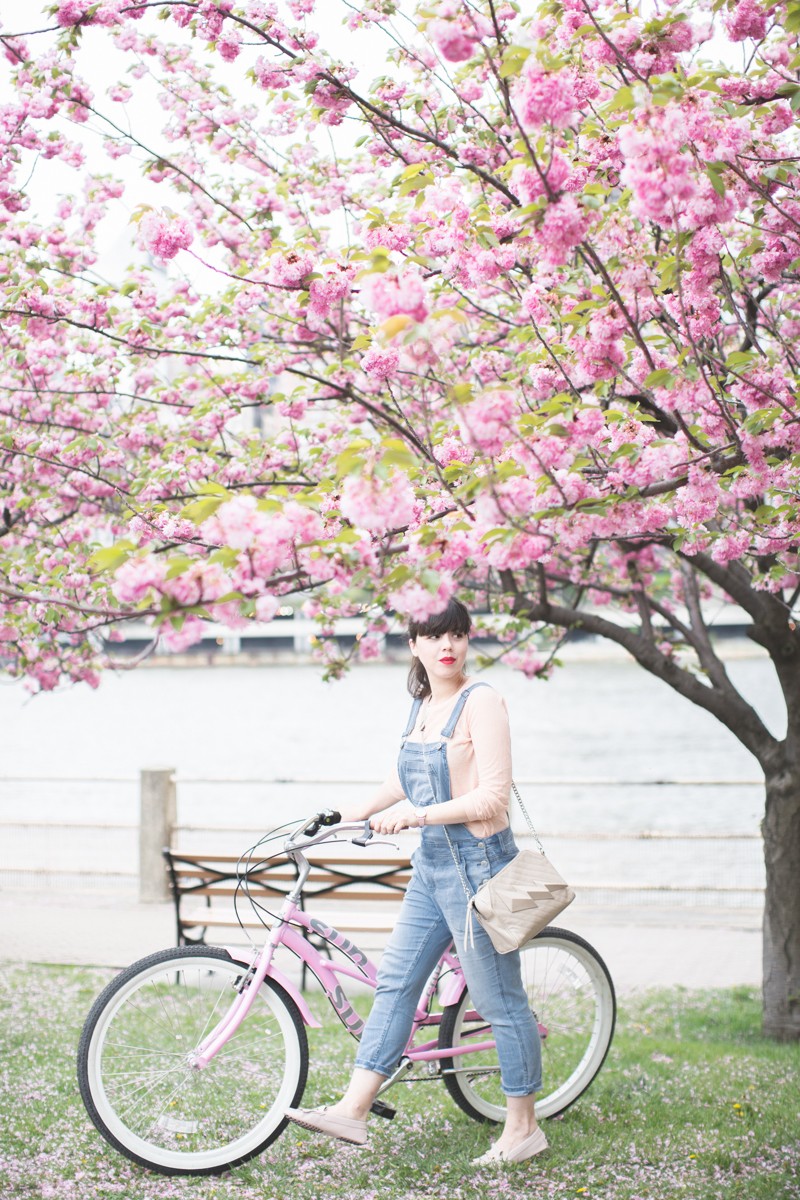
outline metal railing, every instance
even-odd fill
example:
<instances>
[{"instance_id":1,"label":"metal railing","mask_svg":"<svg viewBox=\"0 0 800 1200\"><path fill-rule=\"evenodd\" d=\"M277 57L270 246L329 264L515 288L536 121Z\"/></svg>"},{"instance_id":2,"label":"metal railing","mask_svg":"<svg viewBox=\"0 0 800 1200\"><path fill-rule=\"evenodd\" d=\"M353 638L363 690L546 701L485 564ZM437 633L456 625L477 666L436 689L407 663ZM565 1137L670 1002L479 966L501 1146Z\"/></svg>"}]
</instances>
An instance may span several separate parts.
<instances>
[{"instance_id":1,"label":"metal railing","mask_svg":"<svg viewBox=\"0 0 800 1200\"><path fill-rule=\"evenodd\" d=\"M299 817L311 809L305 795L292 813L287 791L313 792L313 807L333 807L344 791L374 787L376 781L361 779L262 779L226 777L202 778L163 770L142 772L140 776L17 776L0 779L0 792L30 787L73 791L111 786L125 791L127 814L117 821L84 818L0 817L0 887L53 892L77 890L153 900L167 898L161 851L166 841L182 849L239 852L289 815ZM756 829L729 833L710 830L544 828L539 831L549 853L586 903L626 906L632 904L758 908L763 904L764 872L760 837ZM250 818L224 825L192 814L197 805L186 794L194 789L219 789L221 794L239 787L256 787L273 798L279 819L270 816L262 796L256 803L262 826ZM597 789L676 788L760 788L760 780L652 779L560 779L518 779L519 787L534 789L571 789L590 794ZM515 819L515 830L522 841L526 833L521 819Z\"/></svg>"}]
</instances>

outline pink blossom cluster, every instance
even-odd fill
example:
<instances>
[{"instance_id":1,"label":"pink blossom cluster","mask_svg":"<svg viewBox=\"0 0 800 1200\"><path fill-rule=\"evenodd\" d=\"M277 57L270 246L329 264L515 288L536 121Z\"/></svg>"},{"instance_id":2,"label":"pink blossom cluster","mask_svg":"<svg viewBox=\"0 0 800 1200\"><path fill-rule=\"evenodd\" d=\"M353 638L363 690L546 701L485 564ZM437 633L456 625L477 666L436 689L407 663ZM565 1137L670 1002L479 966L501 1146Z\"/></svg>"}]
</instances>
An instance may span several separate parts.
<instances>
[{"instance_id":1,"label":"pink blossom cluster","mask_svg":"<svg viewBox=\"0 0 800 1200\"><path fill-rule=\"evenodd\" d=\"M602 39L598 39L585 48L588 61L613 67L618 64L633 70L644 79L655 74L673 72L680 60L680 55L697 43L707 40L710 35L709 27L695 28L683 13L678 12L670 22L646 22L638 15L627 15L627 19L616 20ZM586 13L579 0L574 6L576 11Z\"/></svg>"},{"instance_id":2,"label":"pink blossom cluster","mask_svg":"<svg viewBox=\"0 0 800 1200\"><path fill-rule=\"evenodd\" d=\"M375 273L368 275L361 285L361 298L366 307L373 312L381 319L403 314L409 315L417 322L425 321L428 314L428 299L425 285L418 268L411 266L397 272Z\"/></svg>"},{"instance_id":3,"label":"pink blossom cluster","mask_svg":"<svg viewBox=\"0 0 800 1200\"><path fill-rule=\"evenodd\" d=\"M274 286L282 288L299 288L304 285L305 279L315 270L315 261L312 254L290 251L285 253L275 253L270 259L268 275L269 282Z\"/></svg>"},{"instance_id":4,"label":"pink blossom cluster","mask_svg":"<svg viewBox=\"0 0 800 1200\"><path fill-rule=\"evenodd\" d=\"M584 239L590 226L590 217L581 207L573 195L565 195L556 202L547 206L538 233L543 263L547 265L559 265L566 262L577 245Z\"/></svg>"},{"instance_id":5,"label":"pink blossom cluster","mask_svg":"<svg viewBox=\"0 0 800 1200\"><path fill-rule=\"evenodd\" d=\"M593 382L614 377L625 362L627 357L623 338L627 327L623 316L618 313L606 312L591 318L586 328L586 336L576 344L576 361L578 368L578 378L581 383L588 381Z\"/></svg>"},{"instance_id":6,"label":"pink blossom cluster","mask_svg":"<svg viewBox=\"0 0 800 1200\"><path fill-rule=\"evenodd\" d=\"M450 62L462 62L471 58L475 53L482 39L493 36L494 32L491 22L478 13L464 8L461 4L454 3L448 2L439 4L437 10L440 16L428 22L426 32L436 46L443 58Z\"/></svg>"},{"instance_id":7,"label":"pink blossom cluster","mask_svg":"<svg viewBox=\"0 0 800 1200\"><path fill-rule=\"evenodd\" d=\"M754 0L737 0L732 9L724 18L725 29L732 41L737 42L750 38L756 40L761 40L767 32L768 12Z\"/></svg>"},{"instance_id":8,"label":"pink blossom cluster","mask_svg":"<svg viewBox=\"0 0 800 1200\"><path fill-rule=\"evenodd\" d=\"M373 534L383 535L390 530L402 530L414 520L416 511L416 497L409 480L397 470L393 470L386 479L382 479L374 472L347 476L342 485L340 507L341 515L356 528L365 530Z\"/></svg>"},{"instance_id":9,"label":"pink blossom cluster","mask_svg":"<svg viewBox=\"0 0 800 1200\"><path fill-rule=\"evenodd\" d=\"M169 217L163 214L149 212L144 215L139 223L139 244L158 260L165 261L172 259L183 249L188 249L194 238L192 227L186 219L181 217Z\"/></svg>"},{"instance_id":10,"label":"pink blossom cluster","mask_svg":"<svg viewBox=\"0 0 800 1200\"><path fill-rule=\"evenodd\" d=\"M245 574L265 581L290 563L298 546L315 542L322 535L323 523L318 513L301 505L288 502L277 512L260 507L254 496L247 494L236 497L221 504L214 515L204 522L202 529L203 536L213 544L229 546L241 552L239 567Z\"/></svg>"},{"instance_id":11,"label":"pink blossom cluster","mask_svg":"<svg viewBox=\"0 0 800 1200\"><path fill-rule=\"evenodd\" d=\"M377 659L381 656L382 646L380 638L370 635L366 635L361 638L358 643L359 660L364 661L373 661Z\"/></svg>"},{"instance_id":12,"label":"pink blossom cluster","mask_svg":"<svg viewBox=\"0 0 800 1200\"><path fill-rule=\"evenodd\" d=\"M765 210L761 230L762 247L753 255L752 265L768 283L778 281L791 262L800 257L800 231L798 227L798 217L800 217L800 202L792 200L778 208Z\"/></svg>"},{"instance_id":13,"label":"pink blossom cluster","mask_svg":"<svg viewBox=\"0 0 800 1200\"><path fill-rule=\"evenodd\" d=\"M351 96L343 89L325 80L317 83L313 93L314 101L323 111L323 122L331 126L341 124L344 115L353 104Z\"/></svg>"},{"instance_id":14,"label":"pink blossom cluster","mask_svg":"<svg viewBox=\"0 0 800 1200\"><path fill-rule=\"evenodd\" d=\"M548 125L558 129L566 128L575 122L579 105L575 76L572 70L568 68L548 71L532 56L527 60L521 77L513 93L515 109L525 129L536 130Z\"/></svg>"},{"instance_id":15,"label":"pink blossom cluster","mask_svg":"<svg viewBox=\"0 0 800 1200\"><path fill-rule=\"evenodd\" d=\"M625 160L620 179L633 190L635 209L640 215L668 228L677 228L684 220L687 210L698 194L697 170L693 159L685 152L686 124L683 114L675 104L664 108L649 110L638 126L628 126L619 133L619 145Z\"/></svg>"},{"instance_id":16,"label":"pink blossom cluster","mask_svg":"<svg viewBox=\"0 0 800 1200\"><path fill-rule=\"evenodd\" d=\"M516 402L512 392L502 389L489 389L482 393L461 410L460 417L461 436L466 443L484 454L491 456L499 455L513 435L512 423L516 410Z\"/></svg>"},{"instance_id":17,"label":"pink blossom cluster","mask_svg":"<svg viewBox=\"0 0 800 1200\"><path fill-rule=\"evenodd\" d=\"M413 230L406 226L388 223L368 227L362 234L366 246L372 250L380 248L401 252L407 249L413 239Z\"/></svg>"},{"instance_id":18,"label":"pink blossom cluster","mask_svg":"<svg viewBox=\"0 0 800 1200\"><path fill-rule=\"evenodd\" d=\"M529 647L511 649L503 654L503 662L508 666L520 671L529 679L540 677L545 671L547 661L535 648Z\"/></svg>"},{"instance_id":19,"label":"pink blossom cluster","mask_svg":"<svg viewBox=\"0 0 800 1200\"><path fill-rule=\"evenodd\" d=\"M361 365L363 370L369 375L378 380L386 380L396 373L399 364L400 354L399 350L394 347L381 348L373 344L362 358Z\"/></svg>"},{"instance_id":20,"label":"pink blossom cluster","mask_svg":"<svg viewBox=\"0 0 800 1200\"><path fill-rule=\"evenodd\" d=\"M266 90L277 90L288 86L291 80L290 72L282 62L266 60L262 55L256 59L254 66L254 73L259 86Z\"/></svg>"},{"instance_id":21,"label":"pink blossom cluster","mask_svg":"<svg viewBox=\"0 0 800 1200\"><path fill-rule=\"evenodd\" d=\"M159 628L159 646L173 653L179 653L200 642L207 631L207 623L196 615L190 614L179 618L174 624L168 621L162 623Z\"/></svg>"},{"instance_id":22,"label":"pink blossom cluster","mask_svg":"<svg viewBox=\"0 0 800 1200\"><path fill-rule=\"evenodd\" d=\"M389 592L388 601L391 607L406 618L423 621L442 610L456 590L453 579L446 574L440 580L435 590L430 590L418 582L409 582Z\"/></svg>"},{"instance_id":23,"label":"pink blossom cluster","mask_svg":"<svg viewBox=\"0 0 800 1200\"><path fill-rule=\"evenodd\" d=\"M579 192L588 177L586 169L575 168L560 151L555 150L552 155L549 163L535 167L520 164L514 167L511 178L512 185L516 193L526 205L548 194L552 196L562 192Z\"/></svg>"},{"instance_id":24,"label":"pink blossom cluster","mask_svg":"<svg viewBox=\"0 0 800 1200\"><path fill-rule=\"evenodd\" d=\"M330 310L349 295L354 274L354 268L338 264L331 269L325 271L321 278L313 278L309 287L309 308L312 313L323 318L327 316Z\"/></svg>"},{"instance_id":25,"label":"pink blossom cluster","mask_svg":"<svg viewBox=\"0 0 800 1200\"><path fill-rule=\"evenodd\" d=\"M124 17L135 18L143 15L143 8L126 0L101 0L92 4L87 0L59 0L56 8L55 17L58 24L63 27L92 24L110 26L121 23Z\"/></svg>"}]
</instances>

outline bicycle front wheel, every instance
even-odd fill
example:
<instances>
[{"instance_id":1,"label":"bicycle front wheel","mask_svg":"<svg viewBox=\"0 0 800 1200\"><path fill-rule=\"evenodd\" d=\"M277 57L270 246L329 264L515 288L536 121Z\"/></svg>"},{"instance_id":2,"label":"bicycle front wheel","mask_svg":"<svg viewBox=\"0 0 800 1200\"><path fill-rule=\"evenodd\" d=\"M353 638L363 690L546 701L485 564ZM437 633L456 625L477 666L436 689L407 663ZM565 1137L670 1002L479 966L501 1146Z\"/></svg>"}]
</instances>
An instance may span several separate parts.
<instances>
[{"instance_id":1,"label":"bicycle front wheel","mask_svg":"<svg viewBox=\"0 0 800 1200\"><path fill-rule=\"evenodd\" d=\"M565 1110L587 1089L601 1068L612 1040L616 1015L616 1002L612 979L602 959L584 939L566 930L547 928L520 949L522 976L541 1035L544 1089L535 1102L538 1118L554 1117ZM495 1050L463 1054L442 1060L445 1085L458 1106L476 1120L498 1122L505 1119L506 1107ZM440 1048L463 1047L491 1038L491 1029L473 1008L467 990L458 1002L443 1011L439 1039Z\"/></svg>"},{"instance_id":2,"label":"bicycle front wheel","mask_svg":"<svg viewBox=\"0 0 800 1200\"><path fill-rule=\"evenodd\" d=\"M133 1161L166 1175L208 1175L222 1172L257 1155L278 1136L286 1124L285 1109L299 1103L307 1078L308 1052L305 1025L294 1001L278 984L266 979L246 1019L206 1068L198 1068L192 1063L193 1052L231 1006L245 969L220 948L195 946L163 951L135 963L111 982L97 999L87 1019L79 1045L78 1072L81 1095L93 1123L110 1144Z\"/></svg>"}]
</instances>

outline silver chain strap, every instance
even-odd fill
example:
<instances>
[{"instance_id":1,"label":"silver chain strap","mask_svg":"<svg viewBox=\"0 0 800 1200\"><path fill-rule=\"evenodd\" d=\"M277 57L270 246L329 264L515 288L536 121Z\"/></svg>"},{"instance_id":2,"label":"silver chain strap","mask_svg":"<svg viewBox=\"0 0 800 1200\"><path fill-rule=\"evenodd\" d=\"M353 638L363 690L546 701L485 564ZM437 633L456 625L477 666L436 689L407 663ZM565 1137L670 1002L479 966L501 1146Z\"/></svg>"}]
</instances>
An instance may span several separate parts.
<instances>
[{"instance_id":1,"label":"silver chain strap","mask_svg":"<svg viewBox=\"0 0 800 1200\"><path fill-rule=\"evenodd\" d=\"M542 854L546 854L537 832L527 811L517 788L516 784L512 781L511 787L532 834L536 842L537 847Z\"/></svg>"},{"instance_id":2,"label":"silver chain strap","mask_svg":"<svg viewBox=\"0 0 800 1200\"><path fill-rule=\"evenodd\" d=\"M468 901L472 899L473 894L470 890L461 865L459 861L447 830L447 826L443 824L442 828L445 836L464 891ZM512 780L511 787L541 854L546 854L537 832L525 807L516 785Z\"/></svg>"}]
</instances>

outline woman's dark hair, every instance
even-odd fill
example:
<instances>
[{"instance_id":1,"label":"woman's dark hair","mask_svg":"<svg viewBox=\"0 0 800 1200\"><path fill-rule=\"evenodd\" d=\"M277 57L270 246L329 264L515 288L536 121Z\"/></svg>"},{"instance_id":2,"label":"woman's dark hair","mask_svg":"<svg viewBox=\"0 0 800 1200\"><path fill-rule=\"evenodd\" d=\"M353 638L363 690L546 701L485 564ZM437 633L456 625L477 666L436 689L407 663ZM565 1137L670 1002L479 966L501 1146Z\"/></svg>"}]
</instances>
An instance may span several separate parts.
<instances>
[{"instance_id":1,"label":"woman's dark hair","mask_svg":"<svg viewBox=\"0 0 800 1200\"><path fill-rule=\"evenodd\" d=\"M413 641L418 637L439 637L446 633L469 634L472 623L469 611L459 600L452 598L442 612L435 614L423 621L410 620L408 626L408 638ZM407 684L410 694L415 698L424 698L431 694L431 685L426 671L416 656L410 669Z\"/></svg>"}]
</instances>

